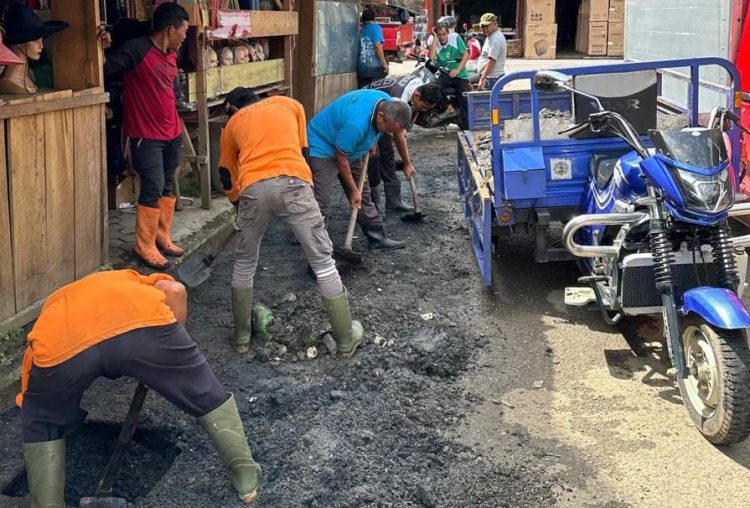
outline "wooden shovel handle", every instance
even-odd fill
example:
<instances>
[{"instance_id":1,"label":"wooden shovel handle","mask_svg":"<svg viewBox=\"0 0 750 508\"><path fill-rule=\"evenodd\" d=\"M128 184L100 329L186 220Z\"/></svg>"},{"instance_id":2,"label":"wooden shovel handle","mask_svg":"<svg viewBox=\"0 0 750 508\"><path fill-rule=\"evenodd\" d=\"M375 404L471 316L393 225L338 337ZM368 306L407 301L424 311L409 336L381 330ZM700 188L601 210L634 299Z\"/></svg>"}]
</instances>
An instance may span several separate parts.
<instances>
[{"instance_id":1,"label":"wooden shovel handle","mask_svg":"<svg viewBox=\"0 0 750 508\"><path fill-rule=\"evenodd\" d=\"M352 206L352 210L343 248L348 251L352 249L353 238L358 211L358 207ZM358 183L358 190L361 196L367 176L367 168L369 161L369 150L363 158L362 167Z\"/></svg>"}]
</instances>

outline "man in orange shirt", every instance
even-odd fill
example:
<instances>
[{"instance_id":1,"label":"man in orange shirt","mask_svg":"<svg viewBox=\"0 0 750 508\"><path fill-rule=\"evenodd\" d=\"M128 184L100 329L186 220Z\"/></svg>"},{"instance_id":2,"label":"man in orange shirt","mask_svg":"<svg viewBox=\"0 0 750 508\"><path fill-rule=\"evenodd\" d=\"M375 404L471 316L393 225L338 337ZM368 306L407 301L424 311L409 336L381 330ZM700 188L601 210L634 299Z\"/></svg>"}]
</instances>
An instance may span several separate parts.
<instances>
[{"instance_id":1,"label":"man in orange shirt","mask_svg":"<svg viewBox=\"0 0 750 508\"><path fill-rule=\"evenodd\" d=\"M239 231L232 283L232 302L235 328L232 344L237 353L246 354L250 345L250 321L253 298L253 280L257 265L261 240L272 218L278 217L288 224L302 247L317 280L340 356L351 357L363 339L362 323L352 320L347 295L332 257L333 248L312 189L312 174L307 162L307 141L305 113L301 103L283 96L276 96L261 100L251 89L239 87L229 93L224 103L228 119L221 136L220 174L224 188L230 200L238 209L236 227Z\"/></svg>"},{"instance_id":2,"label":"man in orange shirt","mask_svg":"<svg viewBox=\"0 0 750 508\"><path fill-rule=\"evenodd\" d=\"M65 438L87 415L79 406L83 394L96 379L103 376L110 379L128 376L143 383L198 420L211 439L241 499L248 504L257 498L259 467L253 459L234 398L221 385L184 327L187 315L187 295L184 287L166 274L141 275L132 269L96 273L61 288L47 298L38 319L28 336L28 345L22 366L22 390L16 398L21 414L24 454L32 506L64 506Z\"/></svg>"}]
</instances>

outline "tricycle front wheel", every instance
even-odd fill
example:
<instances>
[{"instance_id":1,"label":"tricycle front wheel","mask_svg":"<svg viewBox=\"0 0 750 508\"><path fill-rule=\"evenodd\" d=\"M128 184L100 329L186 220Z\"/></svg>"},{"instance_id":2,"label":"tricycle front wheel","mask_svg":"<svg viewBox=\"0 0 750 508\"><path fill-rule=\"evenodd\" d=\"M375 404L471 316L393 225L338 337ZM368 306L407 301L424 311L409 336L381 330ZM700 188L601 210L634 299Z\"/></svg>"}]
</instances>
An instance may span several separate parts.
<instances>
[{"instance_id":1,"label":"tricycle front wheel","mask_svg":"<svg viewBox=\"0 0 750 508\"><path fill-rule=\"evenodd\" d=\"M694 423L707 440L720 446L744 441L750 432L750 352L746 330L728 330L715 328L696 315L682 319L682 338L688 372L686 379L678 379L678 386L689 414Z\"/></svg>"}]
</instances>

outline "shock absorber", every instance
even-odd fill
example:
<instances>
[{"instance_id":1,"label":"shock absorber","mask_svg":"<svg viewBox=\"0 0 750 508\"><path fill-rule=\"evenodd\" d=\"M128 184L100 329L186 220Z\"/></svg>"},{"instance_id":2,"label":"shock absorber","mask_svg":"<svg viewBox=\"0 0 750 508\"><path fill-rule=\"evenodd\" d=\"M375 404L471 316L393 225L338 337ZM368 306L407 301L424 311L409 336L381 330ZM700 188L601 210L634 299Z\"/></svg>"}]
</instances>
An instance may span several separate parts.
<instances>
[{"instance_id":1,"label":"shock absorber","mask_svg":"<svg viewBox=\"0 0 750 508\"><path fill-rule=\"evenodd\" d=\"M720 285L725 288L734 291L739 287L740 280L734 255L731 237L731 233L727 220L714 226L712 233L712 253L715 266L717 270Z\"/></svg>"},{"instance_id":2,"label":"shock absorber","mask_svg":"<svg viewBox=\"0 0 750 508\"><path fill-rule=\"evenodd\" d=\"M653 259L654 275L656 287L663 293L672 289L673 285L672 268L673 256L672 245L666 223L665 219L652 219L650 224L649 239L650 247Z\"/></svg>"}]
</instances>

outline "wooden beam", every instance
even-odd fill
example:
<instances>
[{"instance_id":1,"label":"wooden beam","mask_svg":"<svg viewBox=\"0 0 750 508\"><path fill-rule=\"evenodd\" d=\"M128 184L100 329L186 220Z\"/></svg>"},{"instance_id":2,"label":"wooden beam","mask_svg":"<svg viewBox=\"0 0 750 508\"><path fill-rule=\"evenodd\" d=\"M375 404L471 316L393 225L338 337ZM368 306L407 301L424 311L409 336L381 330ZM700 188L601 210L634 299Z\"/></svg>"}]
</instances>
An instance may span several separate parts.
<instances>
[{"instance_id":1,"label":"wooden beam","mask_svg":"<svg viewBox=\"0 0 750 508\"><path fill-rule=\"evenodd\" d=\"M75 95L66 98L47 100L16 104L12 103L3 104L0 108L0 119L4 119L37 114L52 111L77 108L110 102L109 101L109 95L105 93L97 93L93 94L87 94Z\"/></svg>"},{"instance_id":2,"label":"wooden beam","mask_svg":"<svg viewBox=\"0 0 750 508\"><path fill-rule=\"evenodd\" d=\"M197 106L198 128L198 143L197 154L206 158L206 160L210 160L209 133L209 118L207 94L205 47L205 33L199 32L195 38L197 46L197 67L196 71L197 85ZM211 206L211 178L209 164L199 164L199 168L201 200L201 207L208 210Z\"/></svg>"},{"instance_id":3,"label":"wooden beam","mask_svg":"<svg viewBox=\"0 0 750 508\"><path fill-rule=\"evenodd\" d=\"M293 68L294 46L296 35L288 35L284 37L284 51L283 55L284 61L284 73L286 86L289 87L289 93L292 97L294 90L293 85ZM299 14L293 11L291 0L283 0L283 8L285 12L294 16L295 27L296 29L295 34L299 33Z\"/></svg>"},{"instance_id":4,"label":"wooden beam","mask_svg":"<svg viewBox=\"0 0 750 508\"><path fill-rule=\"evenodd\" d=\"M316 45L315 40L316 27L315 22L316 1L297 1L295 8L299 9L299 31L295 72L295 81L297 88L294 97L302 103L305 108L308 122L315 113L315 77L313 71L314 58Z\"/></svg>"}]
</instances>

